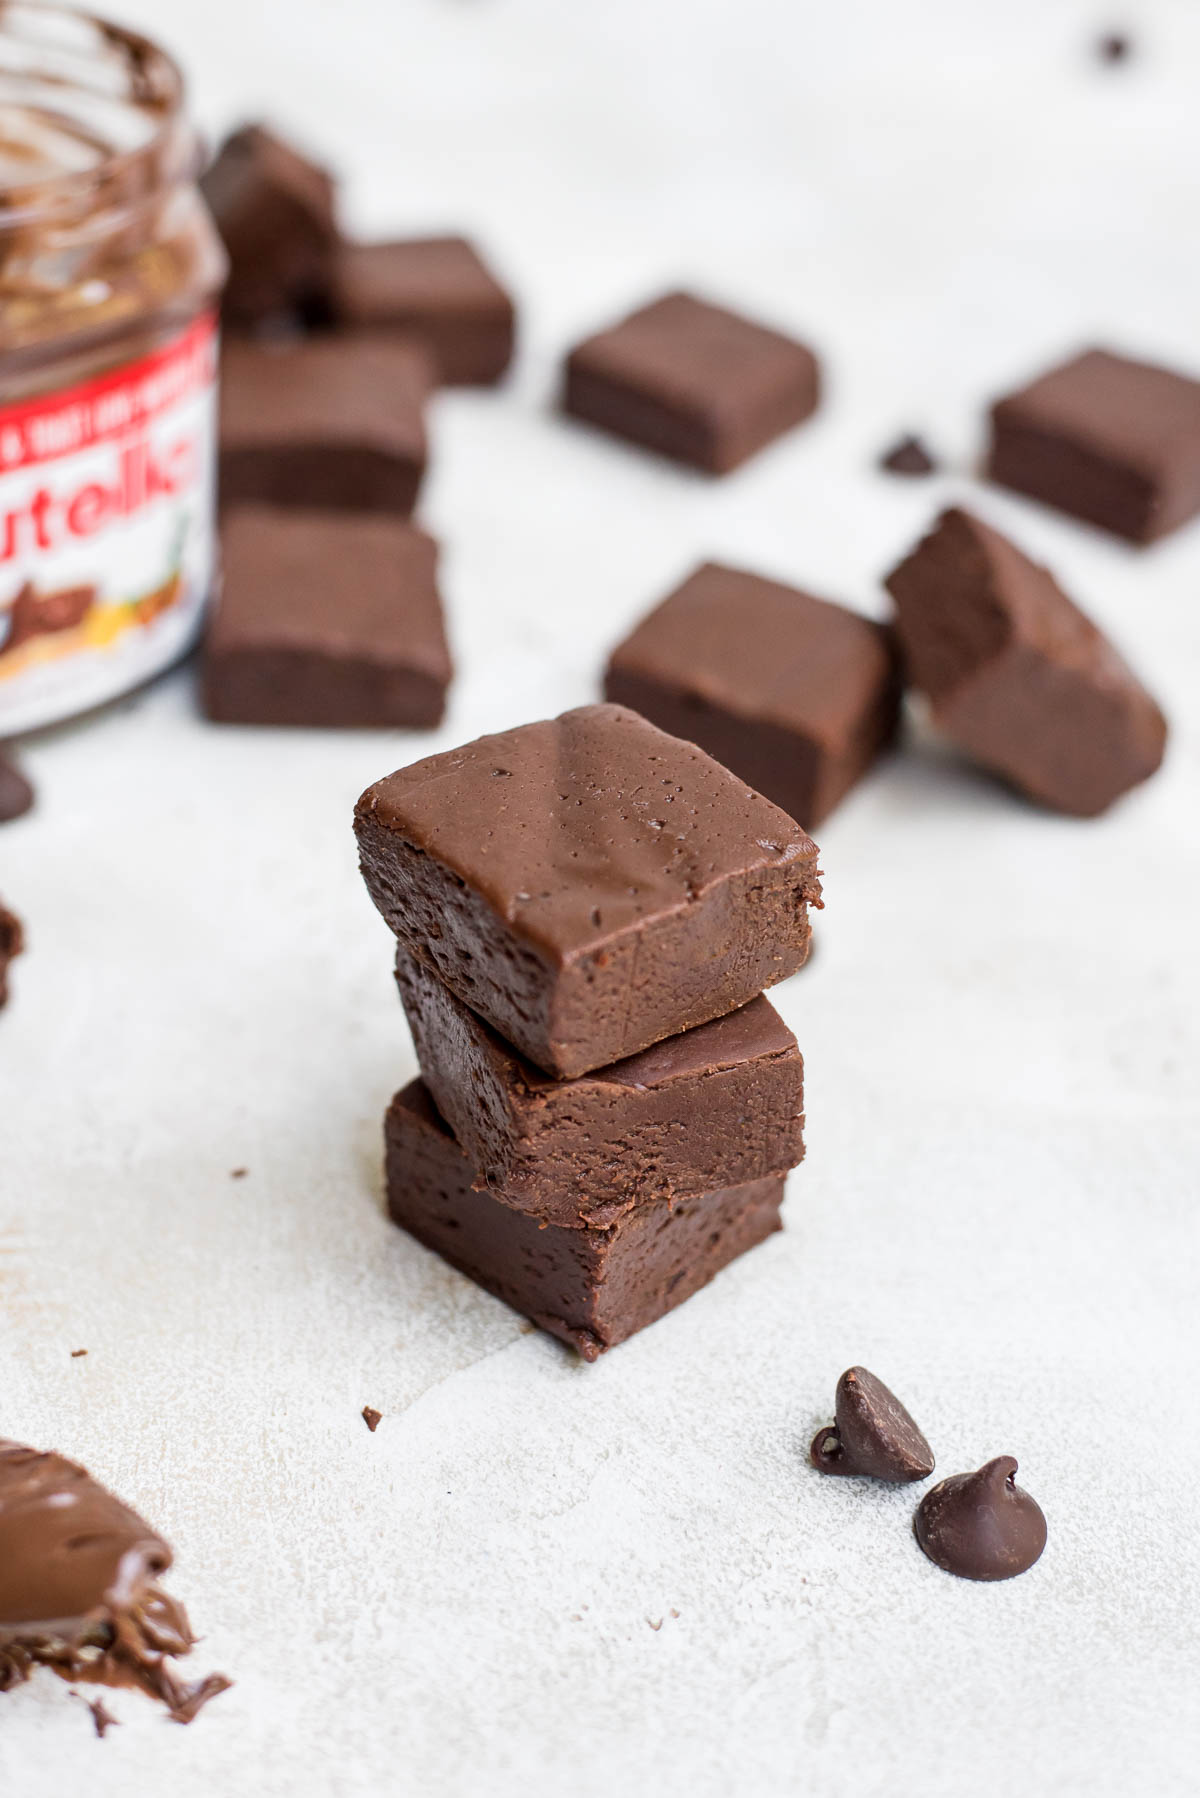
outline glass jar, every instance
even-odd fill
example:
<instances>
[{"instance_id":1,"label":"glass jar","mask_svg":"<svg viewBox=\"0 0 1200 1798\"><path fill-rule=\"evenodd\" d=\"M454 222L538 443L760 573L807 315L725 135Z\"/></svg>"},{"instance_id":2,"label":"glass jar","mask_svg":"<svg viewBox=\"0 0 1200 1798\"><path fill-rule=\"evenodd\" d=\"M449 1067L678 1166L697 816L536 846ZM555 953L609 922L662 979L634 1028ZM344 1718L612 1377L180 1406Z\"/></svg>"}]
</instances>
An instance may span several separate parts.
<instances>
[{"instance_id":1,"label":"glass jar","mask_svg":"<svg viewBox=\"0 0 1200 1798\"><path fill-rule=\"evenodd\" d=\"M0 739L90 708L143 681L184 654L197 634L214 571L217 303L225 271L223 252L196 185L199 146L183 110L183 82L175 63L149 40L71 8L17 2L0 8Z\"/></svg>"}]
</instances>

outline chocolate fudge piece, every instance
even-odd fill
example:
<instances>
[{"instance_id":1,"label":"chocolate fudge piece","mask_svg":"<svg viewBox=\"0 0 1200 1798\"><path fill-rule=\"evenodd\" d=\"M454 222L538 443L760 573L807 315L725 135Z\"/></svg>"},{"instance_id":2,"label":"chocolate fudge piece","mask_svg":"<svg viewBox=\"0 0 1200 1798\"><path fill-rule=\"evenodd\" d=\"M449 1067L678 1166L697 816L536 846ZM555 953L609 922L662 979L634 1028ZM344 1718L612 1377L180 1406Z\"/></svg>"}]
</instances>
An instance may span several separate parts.
<instances>
[{"instance_id":1,"label":"chocolate fudge piece","mask_svg":"<svg viewBox=\"0 0 1200 1798\"><path fill-rule=\"evenodd\" d=\"M259 502L285 506L410 514L427 464L424 406L434 378L427 352L417 343L364 336L319 338L285 346L244 340L227 342L223 352L220 445L221 498L224 504Z\"/></svg>"},{"instance_id":2,"label":"chocolate fudge piece","mask_svg":"<svg viewBox=\"0 0 1200 1798\"><path fill-rule=\"evenodd\" d=\"M0 1009L6 1004L8 997L8 974L11 963L24 949L24 935L20 919L0 902Z\"/></svg>"},{"instance_id":3,"label":"chocolate fudge piece","mask_svg":"<svg viewBox=\"0 0 1200 1798\"><path fill-rule=\"evenodd\" d=\"M134 1687L163 1702L177 1722L190 1722L205 1702L231 1684L220 1674L188 1686L168 1662L191 1651L195 1641L185 1611L157 1582L172 1564L172 1551L160 1535L81 1467L60 1455L0 1439L0 1693L15 1687L43 1665L67 1681Z\"/></svg>"},{"instance_id":4,"label":"chocolate fudge piece","mask_svg":"<svg viewBox=\"0 0 1200 1798\"><path fill-rule=\"evenodd\" d=\"M230 323L246 325L304 309L329 291L337 243L333 182L329 174L261 125L247 125L229 136L200 182L229 258L229 275L223 299L223 313Z\"/></svg>"},{"instance_id":5,"label":"chocolate fudge piece","mask_svg":"<svg viewBox=\"0 0 1200 1798\"><path fill-rule=\"evenodd\" d=\"M632 1057L573 1080L555 1081L533 1066L454 995L435 974L400 947L395 970L426 1086L482 1182L503 1193L505 1201L550 1224L606 1226L635 1204L663 1197L691 1196L781 1174L803 1157L803 1063L793 1035L763 996L727 1016L671 1037Z\"/></svg>"},{"instance_id":6,"label":"chocolate fudge piece","mask_svg":"<svg viewBox=\"0 0 1200 1798\"><path fill-rule=\"evenodd\" d=\"M678 741L620 706L591 706L490 736L402 769L366 790L355 809L362 870L371 897L401 942L538 1067L560 1078L575 1077L648 1048L653 1042L732 1011L803 965L809 942L808 905L821 903L816 846L793 821L694 746Z\"/></svg>"},{"instance_id":7,"label":"chocolate fudge piece","mask_svg":"<svg viewBox=\"0 0 1200 1798\"><path fill-rule=\"evenodd\" d=\"M988 472L991 479L1141 545L1151 542L1176 529L1200 511L1200 380L1094 348L1060 365L1020 391L999 400L991 409L992 440Z\"/></svg>"},{"instance_id":8,"label":"chocolate fudge piece","mask_svg":"<svg viewBox=\"0 0 1200 1798\"><path fill-rule=\"evenodd\" d=\"M819 389L818 361L802 343L685 292L668 294L580 344L568 356L563 405L567 413L672 458L717 475L732 470L778 436L805 420L817 408Z\"/></svg>"},{"instance_id":9,"label":"chocolate fudge piece","mask_svg":"<svg viewBox=\"0 0 1200 1798\"><path fill-rule=\"evenodd\" d=\"M14 821L32 809L35 797L33 787L19 767L0 745L0 824Z\"/></svg>"},{"instance_id":10,"label":"chocolate fudge piece","mask_svg":"<svg viewBox=\"0 0 1200 1798\"><path fill-rule=\"evenodd\" d=\"M605 678L605 698L634 709L671 734L692 740L810 830L828 815L896 734L901 689L891 632L851 611L741 570L710 564L701 567L639 624L612 655Z\"/></svg>"},{"instance_id":11,"label":"chocolate fudge piece","mask_svg":"<svg viewBox=\"0 0 1200 1798\"><path fill-rule=\"evenodd\" d=\"M735 1258L781 1228L779 1213L785 1184L781 1174L676 1202L661 1198L633 1208L605 1229L547 1225L475 1185L474 1170L432 1104L424 1085L418 1080L396 1095L385 1119L388 1207L394 1221L469 1277L592 1361L692 1296Z\"/></svg>"},{"instance_id":12,"label":"chocolate fudge piece","mask_svg":"<svg viewBox=\"0 0 1200 1798\"><path fill-rule=\"evenodd\" d=\"M488 384L497 381L509 365L514 347L515 313L511 298L467 239L447 237L342 246L337 259L333 299L334 320L350 329L396 331L419 336L430 348L441 381L448 384Z\"/></svg>"},{"instance_id":13,"label":"chocolate fudge piece","mask_svg":"<svg viewBox=\"0 0 1200 1798\"><path fill-rule=\"evenodd\" d=\"M427 534L401 519L384 516L355 517L344 512L302 512L263 506L241 506L226 514L222 532L223 585L206 644L203 699L208 717L223 722L301 726L433 728L440 722L452 673L437 583L437 545Z\"/></svg>"},{"instance_id":14,"label":"chocolate fudge piece","mask_svg":"<svg viewBox=\"0 0 1200 1798\"><path fill-rule=\"evenodd\" d=\"M1048 807L1079 816L1095 816L1160 766L1167 730L1161 711L1105 637L1065 595L1048 570L1027 558L1008 540L961 509L944 512L933 530L886 580L898 610L897 627L910 681L930 698L933 719L947 736L988 768Z\"/></svg>"}]
</instances>

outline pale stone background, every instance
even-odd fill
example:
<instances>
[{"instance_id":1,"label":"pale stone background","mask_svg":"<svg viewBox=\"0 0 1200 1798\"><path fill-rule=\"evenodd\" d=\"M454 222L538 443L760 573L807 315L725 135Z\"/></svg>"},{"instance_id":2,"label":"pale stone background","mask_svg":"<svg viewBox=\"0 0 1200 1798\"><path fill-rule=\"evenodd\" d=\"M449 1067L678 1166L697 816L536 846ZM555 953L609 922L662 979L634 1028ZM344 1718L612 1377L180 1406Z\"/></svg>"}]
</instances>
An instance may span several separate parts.
<instances>
[{"instance_id":1,"label":"pale stone background","mask_svg":"<svg viewBox=\"0 0 1200 1798\"><path fill-rule=\"evenodd\" d=\"M1081 340L1097 338L1200 369L1200 12L1187 0L1052 0L859 0L838 6L798 0L131 0L125 11L178 48L208 128L266 110L344 168L349 218L362 231L464 225L483 237L521 296L525 344L510 388L439 400L426 519L441 533L460 680L437 738L244 732L199 723L185 673L100 718L29 744L41 809L0 836L0 891L26 916L31 944L0 1027L0 1429L77 1455L169 1533L207 1667L238 1682L186 1733L131 1694L106 1742L49 1677L0 1700L0 1790L120 1798L676 1796L1179 1798L1196 1790L1197 1711L1197 851L1200 526L1144 555L971 481L985 399ZM881 575L946 499L964 497L1046 559L1133 656L1173 717L1164 774L1097 824L1044 817L925 748L893 761L821 833L829 904L814 965L778 994L809 1061L810 1160L792 1183L788 1229L667 1322L588 1369L388 1227L379 1209L379 1117L414 1065L391 984L389 939L359 885L348 824L366 783L416 754L591 698L607 646L701 554L719 554L878 612ZM681 277L803 331L827 357L830 399L818 421L717 486L555 421L548 407L558 356L576 333ZM1011 1450L1051 1523L1047 1555L1029 1577L995 1588L955 1582L924 1561L908 1534L914 1493L820 1480L803 1461L842 1367L861 1359L894 1384L932 1436L944 1473ZM873 472L875 454L903 427L925 429L954 469L936 482L901 484ZM1131 22L1141 50L1125 69L1095 63L1093 36Z\"/></svg>"}]
</instances>

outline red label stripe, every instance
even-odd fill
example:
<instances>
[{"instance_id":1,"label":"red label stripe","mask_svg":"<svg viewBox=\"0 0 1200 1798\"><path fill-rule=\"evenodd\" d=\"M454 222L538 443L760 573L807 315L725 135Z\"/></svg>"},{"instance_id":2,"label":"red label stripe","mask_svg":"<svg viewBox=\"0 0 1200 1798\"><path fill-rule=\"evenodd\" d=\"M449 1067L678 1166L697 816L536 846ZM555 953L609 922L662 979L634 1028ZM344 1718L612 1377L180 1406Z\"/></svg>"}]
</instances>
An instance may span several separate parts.
<instances>
[{"instance_id":1,"label":"red label stripe","mask_svg":"<svg viewBox=\"0 0 1200 1798\"><path fill-rule=\"evenodd\" d=\"M116 441L140 428L193 393L207 387L215 378L217 354L216 315L207 312L164 348L141 359L64 390L0 408L0 474L54 460L100 443Z\"/></svg>"}]
</instances>

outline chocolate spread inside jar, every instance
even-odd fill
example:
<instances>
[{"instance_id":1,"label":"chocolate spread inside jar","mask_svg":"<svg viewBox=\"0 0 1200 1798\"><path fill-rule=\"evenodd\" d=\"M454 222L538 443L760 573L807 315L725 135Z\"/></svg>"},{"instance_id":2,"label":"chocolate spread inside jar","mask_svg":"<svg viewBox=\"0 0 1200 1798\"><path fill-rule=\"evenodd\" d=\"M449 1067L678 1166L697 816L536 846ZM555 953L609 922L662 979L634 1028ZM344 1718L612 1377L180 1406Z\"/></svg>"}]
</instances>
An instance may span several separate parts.
<instances>
[{"instance_id":1,"label":"chocolate spread inside jar","mask_svg":"<svg viewBox=\"0 0 1200 1798\"><path fill-rule=\"evenodd\" d=\"M213 569L217 302L225 270L222 251L196 185L198 145L183 111L183 83L175 63L147 39L69 8L0 2L0 739L92 707L147 679L183 654L197 633Z\"/></svg>"}]
</instances>

